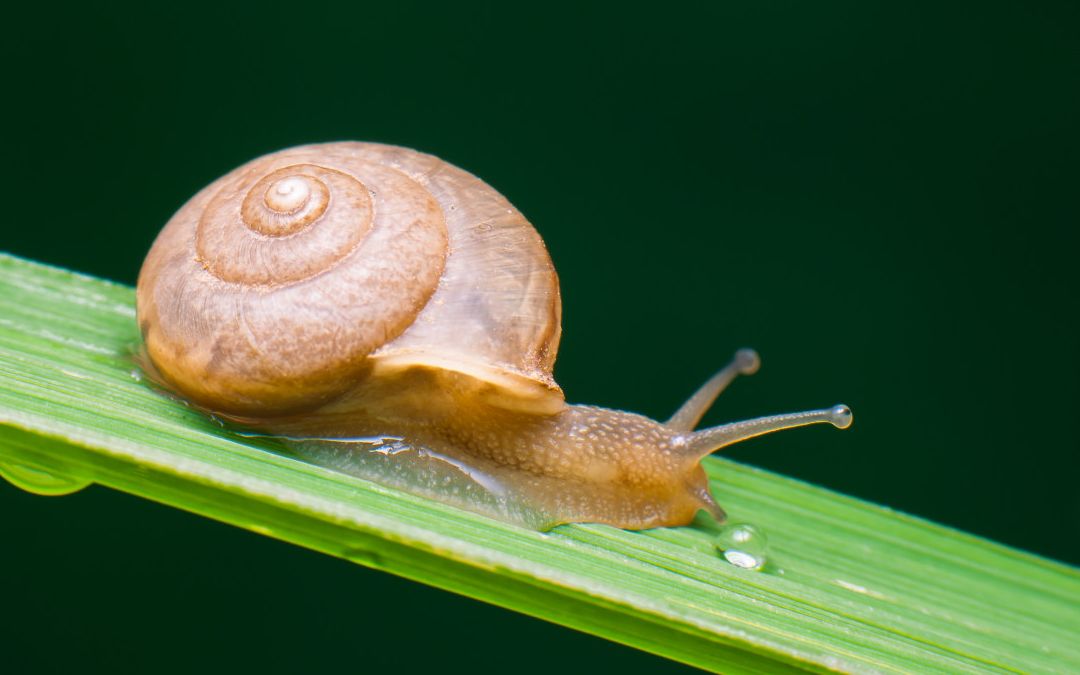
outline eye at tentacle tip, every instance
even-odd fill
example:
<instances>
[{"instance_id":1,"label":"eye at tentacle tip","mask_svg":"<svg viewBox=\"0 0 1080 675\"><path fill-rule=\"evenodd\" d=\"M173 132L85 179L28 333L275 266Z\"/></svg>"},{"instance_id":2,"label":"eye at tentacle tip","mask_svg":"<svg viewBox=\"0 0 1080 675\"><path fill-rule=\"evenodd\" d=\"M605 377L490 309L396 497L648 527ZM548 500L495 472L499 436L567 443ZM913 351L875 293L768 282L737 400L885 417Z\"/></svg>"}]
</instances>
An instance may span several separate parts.
<instances>
[{"instance_id":1,"label":"eye at tentacle tip","mask_svg":"<svg viewBox=\"0 0 1080 675\"><path fill-rule=\"evenodd\" d=\"M747 375L751 375L757 372L760 367L760 358L758 354L754 349L744 348L738 350L735 355L735 359L740 374Z\"/></svg>"},{"instance_id":2,"label":"eye at tentacle tip","mask_svg":"<svg viewBox=\"0 0 1080 675\"><path fill-rule=\"evenodd\" d=\"M831 424L840 429L847 429L853 424L853 414L850 408L843 404L839 404L832 407L829 411Z\"/></svg>"}]
</instances>

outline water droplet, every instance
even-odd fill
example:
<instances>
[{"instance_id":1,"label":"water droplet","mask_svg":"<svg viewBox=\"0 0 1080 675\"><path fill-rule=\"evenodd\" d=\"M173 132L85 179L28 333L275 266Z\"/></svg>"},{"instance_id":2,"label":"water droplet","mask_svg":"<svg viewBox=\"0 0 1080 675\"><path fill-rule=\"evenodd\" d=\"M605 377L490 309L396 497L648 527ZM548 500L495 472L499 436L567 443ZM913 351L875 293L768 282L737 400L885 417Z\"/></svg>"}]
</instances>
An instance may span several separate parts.
<instances>
[{"instance_id":1,"label":"water droplet","mask_svg":"<svg viewBox=\"0 0 1080 675\"><path fill-rule=\"evenodd\" d=\"M10 483L30 493L46 496L61 496L76 492L90 485L93 481L51 469L47 471L38 467L12 462L2 462L0 466L0 475Z\"/></svg>"},{"instance_id":2,"label":"water droplet","mask_svg":"<svg viewBox=\"0 0 1080 675\"><path fill-rule=\"evenodd\" d=\"M764 532L754 525L746 523L733 523L723 527L718 537L716 547L721 556L727 561L738 568L760 571L767 563L767 540Z\"/></svg>"},{"instance_id":3,"label":"water droplet","mask_svg":"<svg viewBox=\"0 0 1080 675\"><path fill-rule=\"evenodd\" d=\"M130 371L130 377L136 382L143 382L143 374L141 370L135 368Z\"/></svg>"}]
</instances>

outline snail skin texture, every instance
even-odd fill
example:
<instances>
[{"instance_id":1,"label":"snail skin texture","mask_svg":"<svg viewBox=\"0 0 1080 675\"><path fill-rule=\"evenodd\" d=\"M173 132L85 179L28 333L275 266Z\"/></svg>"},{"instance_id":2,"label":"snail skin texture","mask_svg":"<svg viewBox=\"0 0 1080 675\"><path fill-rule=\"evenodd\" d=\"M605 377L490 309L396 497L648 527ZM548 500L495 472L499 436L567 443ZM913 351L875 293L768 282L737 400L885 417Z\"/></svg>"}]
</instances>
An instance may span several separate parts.
<instances>
[{"instance_id":1,"label":"snail skin texture","mask_svg":"<svg viewBox=\"0 0 1080 675\"><path fill-rule=\"evenodd\" d=\"M247 429L282 438L290 450L305 460L541 530L565 522L599 522L630 529L688 524L702 508L721 520L724 514L711 495L700 459L723 446L775 430L820 422L847 428L852 414L844 407L768 417L693 431L722 389L738 374L757 370L757 354L743 349L665 424L623 411L568 404L551 374L560 337L560 294L556 273L542 240L527 220L498 192L474 176L435 157L404 148L370 143L342 142L290 148L250 161L201 190L170 219L155 241L139 274L136 311L144 343L143 368L159 385L205 411Z\"/></svg>"}]
</instances>

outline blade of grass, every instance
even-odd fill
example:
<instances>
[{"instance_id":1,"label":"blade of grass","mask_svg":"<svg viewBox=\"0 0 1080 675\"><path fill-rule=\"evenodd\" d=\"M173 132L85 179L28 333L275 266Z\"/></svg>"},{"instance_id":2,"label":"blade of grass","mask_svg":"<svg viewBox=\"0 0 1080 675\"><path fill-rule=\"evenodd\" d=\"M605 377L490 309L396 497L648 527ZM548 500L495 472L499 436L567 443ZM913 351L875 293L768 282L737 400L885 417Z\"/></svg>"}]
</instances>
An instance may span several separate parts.
<instances>
[{"instance_id":1,"label":"blade of grass","mask_svg":"<svg viewBox=\"0 0 1080 675\"><path fill-rule=\"evenodd\" d=\"M864 672L1080 672L1080 575L1075 569L789 479L716 458L705 462L713 487L735 519L752 522L769 533L771 564L761 573L735 568L716 555L715 534L706 524L636 533L595 525L562 526L548 533L529 531L299 462L274 451L271 444L236 437L176 402L156 395L134 376L129 354L137 339L132 289L0 254L0 474L44 494L59 494L94 482L591 633L704 668L729 672L785 672L800 669Z\"/></svg>"}]
</instances>

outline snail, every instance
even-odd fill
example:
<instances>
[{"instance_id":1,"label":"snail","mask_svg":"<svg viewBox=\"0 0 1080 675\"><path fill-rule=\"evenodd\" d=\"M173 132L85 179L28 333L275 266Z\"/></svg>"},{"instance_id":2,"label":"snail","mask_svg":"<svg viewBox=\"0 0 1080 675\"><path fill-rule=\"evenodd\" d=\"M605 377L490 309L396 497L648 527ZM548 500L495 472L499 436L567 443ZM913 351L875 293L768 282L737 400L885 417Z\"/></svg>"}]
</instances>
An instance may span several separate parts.
<instances>
[{"instance_id":1,"label":"snail","mask_svg":"<svg viewBox=\"0 0 1080 675\"><path fill-rule=\"evenodd\" d=\"M226 174L191 198L164 226L144 261L137 284L137 312L147 373L166 390L239 428L282 438L302 458L506 520L543 529L565 522L598 522L632 530L688 524L703 509L722 521L725 514L711 494L700 460L717 449L771 431L821 422L845 429L853 418L846 406L755 419L694 431L703 414L734 377L757 370L757 354L743 349L664 423L628 412L568 403L551 374L562 330L558 277L539 233L502 195L474 176L431 155L396 146L352 141L294 147L258 158Z\"/></svg>"}]
</instances>

